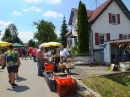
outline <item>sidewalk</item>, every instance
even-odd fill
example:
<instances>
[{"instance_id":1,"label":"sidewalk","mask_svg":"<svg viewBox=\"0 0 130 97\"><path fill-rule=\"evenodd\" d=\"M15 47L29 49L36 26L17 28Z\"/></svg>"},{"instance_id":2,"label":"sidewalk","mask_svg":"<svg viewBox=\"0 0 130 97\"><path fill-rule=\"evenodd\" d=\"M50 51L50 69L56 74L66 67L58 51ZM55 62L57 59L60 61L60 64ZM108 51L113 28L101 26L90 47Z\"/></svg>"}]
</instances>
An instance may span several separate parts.
<instances>
[{"instance_id":1,"label":"sidewalk","mask_svg":"<svg viewBox=\"0 0 130 97\"><path fill-rule=\"evenodd\" d=\"M59 95L57 93L53 92L50 91L49 88L46 83L44 77L41 77L37 76L37 63L34 63L32 59L31 61L28 57L27 60L21 60L21 64L22 63L20 68L19 69L19 78L16 79L16 84L18 84L18 87L15 87L13 90L10 84L8 83L8 79L7 75L8 77L7 69L5 68L4 70L0 70L0 97L59 97ZM68 97L80 97L76 95L72 96L65 96Z\"/></svg>"}]
</instances>

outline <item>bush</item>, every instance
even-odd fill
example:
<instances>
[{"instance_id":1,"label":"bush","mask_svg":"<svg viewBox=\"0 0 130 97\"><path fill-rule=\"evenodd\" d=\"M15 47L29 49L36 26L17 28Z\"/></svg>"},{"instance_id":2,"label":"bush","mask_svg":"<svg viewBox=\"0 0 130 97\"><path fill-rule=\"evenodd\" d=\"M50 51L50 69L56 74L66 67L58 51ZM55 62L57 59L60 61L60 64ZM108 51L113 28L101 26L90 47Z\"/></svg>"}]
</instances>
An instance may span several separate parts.
<instances>
[{"instance_id":1,"label":"bush","mask_svg":"<svg viewBox=\"0 0 130 97\"><path fill-rule=\"evenodd\" d=\"M77 46L75 46L71 48L71 53L73 54L77 54L78 53L78 49Z\"/></svg>"}]
</instances>

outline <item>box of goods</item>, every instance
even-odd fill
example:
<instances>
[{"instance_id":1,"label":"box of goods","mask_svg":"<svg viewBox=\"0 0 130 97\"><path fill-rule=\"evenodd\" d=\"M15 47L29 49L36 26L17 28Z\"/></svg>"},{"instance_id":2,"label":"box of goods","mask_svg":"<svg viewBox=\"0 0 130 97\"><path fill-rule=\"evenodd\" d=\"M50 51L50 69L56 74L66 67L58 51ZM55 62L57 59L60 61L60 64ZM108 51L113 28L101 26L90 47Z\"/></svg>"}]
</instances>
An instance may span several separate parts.
<instances>
[{"instance_id":1,"label":"box of goods","mask_svg":"<svg viewBox=\"0 0 130 97\"><path fill-rule=\"evenodd\" d=\"M76 66L72 63L70 62L66 64L66 68L74 68Z\"/></svg>"},{"instance_id":2,"label":"box of goods","mask_svg":"<svg viewBox=\"0 0 130 97\"><path fill-rule=\"evenodd\" d=\"M47 71L54 70L54 65L50 63L46 64L44 64L44 70Z\"/></svg>"},{"instance_id":3,"label":"box of goods","mask_svg":"<svg viewBox=\"0 0 130 97\"><path fill-rule=\"evenodd\" d=\"M71 84L65 85L59 85L56 81L56 90L60 97L62 97L72 95L76 95L77 91L77 84L76 80L73 79Z\"/></svg>"},{"instance_id":4,"label":"box of goods","mask_svg":"<svg viewBox=\"0 0 130 97\"><path fill-rule=\"evenodd\" d=\"M119 62L119 70L124 71L126 71L129 67L128 63L127 65L126 62Z\"/></svg>"},{"instance_id":5,"label":"box of goods","mask_svg":"<svg viewBox=\"0 0 130 97\"><path fill-rule=\"evenodd\" d=\"M66 68L66 63L60 62L59 63L59 68L62 69Z\"/></svg>"},{"instance_id":6,"label":"box of goods","mask_svg":"<svg viewBox=\"0 0 130 97\"><path fill-rule=\"evenodd\" d=\"M128 65L128 69L130 70L130 61L125 62L126 65Z\"/></svg>"},{"instance_id":7,"label":"box of goods","mask_svg":"<svg viewBox=\"0 0 130 97\"><path fill-rule=\"evenodd\" d=\"M62 74L64 75L55 75L55 79L58 84L61 85L65 85L72 84L72 77L71 76L67 74Z\"/></svg>"},{"instance_id":8,"label":"box of goods","mask_svg":"<svg viewBox=\"0 0 130 97\"><path fill-rule=\"evenodd\" d=\"M51 91L56 91L56 82L54 78L55 74L54 76L54 72L50 71L52 72L45 72L45 80L47 83Z\"/></svg>"}]
</instances>

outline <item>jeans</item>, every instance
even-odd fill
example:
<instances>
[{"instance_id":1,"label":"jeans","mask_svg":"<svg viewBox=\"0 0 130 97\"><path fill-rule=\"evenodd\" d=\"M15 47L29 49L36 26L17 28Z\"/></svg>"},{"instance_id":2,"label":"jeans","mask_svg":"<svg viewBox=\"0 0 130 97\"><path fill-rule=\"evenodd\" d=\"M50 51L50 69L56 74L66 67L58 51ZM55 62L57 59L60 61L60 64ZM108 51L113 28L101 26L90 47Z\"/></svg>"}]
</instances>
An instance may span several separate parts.
<instances>
[{"instance_id":1,"label":"jeans","mask_svg":"<svg viewBox=\"0 0 130 97\"><path fill-rule=\"evenodd\" d=\"M43 66L40 60L38 58L38 75L42 75L42 70Z\"/></svg>"},{"instance_id":2,"label":"jeans","mask_svg":"<svg viewBox=\"0 0 130 97\"><path fill-rule=\"evenodd\" d=\"M35 62L37 62L36 57L37 56L33 56L34 63Z\"/></svg>"}]
</instances>

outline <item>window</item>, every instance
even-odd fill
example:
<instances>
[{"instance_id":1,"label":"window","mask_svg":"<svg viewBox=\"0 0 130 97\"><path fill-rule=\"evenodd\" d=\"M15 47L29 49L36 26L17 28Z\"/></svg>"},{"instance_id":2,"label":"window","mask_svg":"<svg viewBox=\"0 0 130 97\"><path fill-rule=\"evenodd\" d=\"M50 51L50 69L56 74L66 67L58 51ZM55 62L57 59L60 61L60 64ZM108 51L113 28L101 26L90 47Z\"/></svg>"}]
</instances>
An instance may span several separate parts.
<instances>
[{"instance_id":1,"label":"window","mask_svg":"<svg viewBox=\"0 0 130 97\"><path fill-rule=\"evenodd\" d=\"M128 34L122 34L122 39L127 39L128 38Z\"/></svg>"},{"instance_id":2,"label":"window","mask_svg":"<svg viewBox=\"0 0 130 97\"><path fill-rule=\"evenodd\" d=\"M99 34L99 44L104 44L104 37L105 39L104 35L105 34Z\"/></svg>"},{"instance_id":3,"label":"window","mask_svg":"<svg viewBox=\"0 0 130 97\"><path fill-rule=\"evenodd\" d=\"M117 24L117 19L116 14L112 14L112 24Z\"/></svg>"},{"instance_id":4,"label":"window","mask_svg":"<svg viewBox=\"0 0 130 97\"><path fill-rule=\"evenodd\" d=\"M116 14L108 13L109 18L108 16L109 19L109 23L112 24L117 24L115 25L120 24L120 14Z\"/></svg>"}]
</instances>

